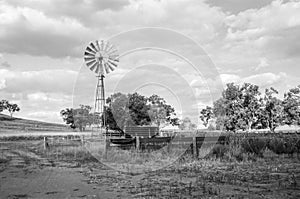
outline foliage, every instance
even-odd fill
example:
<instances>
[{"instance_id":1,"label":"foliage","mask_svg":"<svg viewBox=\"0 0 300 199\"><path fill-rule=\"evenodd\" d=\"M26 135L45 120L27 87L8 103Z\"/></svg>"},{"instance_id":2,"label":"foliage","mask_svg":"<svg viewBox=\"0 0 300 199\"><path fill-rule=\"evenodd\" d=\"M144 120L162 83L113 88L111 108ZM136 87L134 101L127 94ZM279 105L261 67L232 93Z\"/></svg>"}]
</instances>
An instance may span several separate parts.
<instances>
[{"instance_id":1,"label":"foliage","mask_svg":"<svg viewBox=\"0 0 300 199\"><path fill-rule=\"evenodd\" d=\"M74 129L76 128L74 121L73 113L73 109L71 108L67 108L63 110L61 110L60 115L62 116L64 123L65 121L67 125L71 125L69 126Z\"/></svg>"},{"instance_id":2,"label":"foliage","mask_svg":"<svg viewBox=\"0 0 300 199\"><path fill-rule=\"evenodd\" d=\"M284 94L284 98L282 103L283 105L283 123L289 125L300 125L300 85L299 85L295 88L291 89L286 93Z\"/></svg>"},{"instance_id":3,"label":"foliage","mask_svg":"<svg viewBox=\"0 0 300 199\"><path fill-rule=\"evenodd\" d=\"M268 144L268 148L272 151L277 154L292 154L298 152L299 152L300 140L298 137L285 137L287 138L280 137L282 138L274 137L276 138L271 138Z\"/></svg>"},{"instance_id":4,"label":"foliage","mask_svg":"<svg viewBox=\"0 0 300 199\"><path fill-rule=\"evenodd\" d=\"M207 106L206 108L201 110L200 114L200 118L202 121L204 126L206 127L208 124L210 119L212 119L213 115L213 111L211 107Z\"/></svg>"},{"instance_id":5,"label":"foliage","mask_svg":"<svg viewBox=\"0 0 300 199\"><path fill-rule=\"evenodd\" d=\"M273 132L274 132L276 127L277 127L282 123L283 117L283 110L282 101L273 95L278 93L279 92L275 89L271 87L270 89L266 89L265 92L264 101L261 103L264 103L264 107L261 122L263 127L267 127Z\"/></svg>"},{"instance_id":6,"label":"foliage","mask_svg":"<svg viewBox=\"0 0 300 199\"><path fill-rule=\"evenodd\" d=\"M71 108L67 108L61 111L60 113L63 119L66 123L67 124L69 124L71 128L76 129L74 128L79 128L80 131L84 131L86 126L89 124L90 126L93 122L93 118L94 120L93 114L90 113L91 109L92 109L90 106L86 105L80 105L80 107L76 109Z\"/></svg>"},{"instance_id":7,"label":"foliage","mask_svg":"<svg viewBox=\"0 0 300 199\"><path fill-rule=\"evenodd\" d=\"M249 83L245 83L241 86L233 83L229 83L219 99L213 102L213 107L208 106L200 111L200 118L206 127L210 120L214 120L217 130L235 131L240 130L246 130L250 131L253 129L257 129L268 128L272 131L282 123L289 124L300 124L300 87L291 90L285 95L285 99L282 101L276 97L278 91L272 87L265 90L264 97L260 92L258 86Z\"/></svg>"},{"instance_id":8,"label":"foliage","mask_svg":"<svg viewBox=\"0 0 300 199\"><path fill-rule=\"evenodd\" d=\"M2 110L7 110L10 114L11 118L12 117L14 112L16 112L20 111L20 107L16 104L8 102L10 101L5 100L1 100L0 103L0 112L4 111Z\"/></svg>"},{"instance_id":9,"label":"foliage","mask_svg":"<svg viewBox=\"0 0 300 199\"><path fill-rule=\"evenodd\" d=\"M171 106L167 104L165 100L157 95L153 95L149 97L146 97L137 93L129 94L116 93L107 98L107 107L105 108L106 118L106 122L109 128L115 130L123 131L124 127L126 126L141 125L139 126L154 124L159 127L163 124L168 123L174 125L178 125L178 118L176 118L175 109Z\"/></svg>"},{"instance_id":10,"label":"foliage","mask_svg":"<svg viewBox=\"0 0 300 199\"><path fill-rule=\"evenodd\" d=\"M243 150L248 153L252 153L259 156L262 156L263 152L266 148L267 144L267 140L265 138L253 137L249 137L242 140L241 145Z\"/></svg>"}]
</instances>

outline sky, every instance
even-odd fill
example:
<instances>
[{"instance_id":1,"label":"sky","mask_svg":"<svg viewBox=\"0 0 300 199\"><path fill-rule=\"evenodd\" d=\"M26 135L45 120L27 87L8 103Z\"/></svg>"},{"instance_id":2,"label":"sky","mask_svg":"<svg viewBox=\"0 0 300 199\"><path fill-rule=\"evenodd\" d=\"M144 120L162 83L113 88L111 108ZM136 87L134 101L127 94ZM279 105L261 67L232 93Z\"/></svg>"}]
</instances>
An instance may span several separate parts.
<instances>
[{"instance_id":1,"label":"sky","mask_svg":"<svg viewBox=\"0 0 300 199\"><path fill-rule=\"evenodd\" d=\"M14 116L58 123L63 122L59 114L60 110L69 107L76 107L80 104L93 105L95 87L97 80L95 76L86 66L83 59L83 54L90 41L103 39L111 42L117 48L120 55L120 62L115 71L105 77L106 97L116 92L130 93L136 91L145 95L157 94L165 98L168 103L174 106L180 117L191 117L195 123L199 123L198 119L199 111L219 97L225 84L231 82L240 83L247 82L259 85L262 91L271 86L279 90L281 96L287 90L300 84L299 78L300 74L300 0L242 0L116 0L27 0L0 0L0 98L19 104L21 111ZM131 52L128 51L144 47L152 47Z\"/></svg>"}]
</instances>

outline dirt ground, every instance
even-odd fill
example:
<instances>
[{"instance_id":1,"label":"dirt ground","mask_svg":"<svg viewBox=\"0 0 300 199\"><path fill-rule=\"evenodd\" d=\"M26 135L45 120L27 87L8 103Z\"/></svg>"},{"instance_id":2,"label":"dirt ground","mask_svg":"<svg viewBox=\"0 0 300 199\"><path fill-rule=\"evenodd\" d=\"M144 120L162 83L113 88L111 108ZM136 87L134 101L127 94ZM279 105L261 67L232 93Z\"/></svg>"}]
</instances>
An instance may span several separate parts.
<instances>
[{"instance_id":1,"label":"dirt ground","mask_svg":"<svg viewBox=\"0 0 300 199\"><path fill-rule=\"evenodd\" d=\"M132 175L111 169L94 160L85 162L79 161L75 158L60 159L53 156L46 156L38 150L42 142L38 141L26 141L26 143L22 142L12 142L0 143L0 198L300 198L300 160L296 157L273 156L249 162L229 162L217 160L193 160L188 158L175 163L167 168L153 172L136 175Z\"/></svg>"}]
</instances>

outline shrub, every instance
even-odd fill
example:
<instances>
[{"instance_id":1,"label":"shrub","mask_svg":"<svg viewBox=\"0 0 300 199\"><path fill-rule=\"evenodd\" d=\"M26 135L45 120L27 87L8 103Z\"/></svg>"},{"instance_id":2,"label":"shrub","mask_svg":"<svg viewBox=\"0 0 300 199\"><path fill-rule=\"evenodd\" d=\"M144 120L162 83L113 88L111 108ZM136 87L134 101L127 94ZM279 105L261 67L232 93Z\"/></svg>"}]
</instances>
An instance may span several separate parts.
<instances>
[{"instance_id":1,"label":"shrub","mask_svg":"<svg viewBox=\"0 0 300 199\"><path fill-rule=\"evenodd\" d=\"M268 144L268 148L272 151L277 154L283 154L285 151L285 143L283 139L281 138L271 138L271 139Z\"/></svg>"},{"instance_id":2,"label":"shrub","mask_svg":"<svg viewBox=\"0 0 300 199\"><path fill-rule=\"evenodd\" d=\"M226 154L228 150L228 146L222 145L221 144L217 144L217 146L216 144L212 150L212 154L216 156L216 158L223 158L225 154Z\"/></svg>"},{"instance_id":3,"label":"shrub","mask_svg":"<svg viewBox=\"0 0 300 199\"><path fill-rule=\"evenodd\" d=\"M242 149L247 153L252 153L261 157L263 156L263 153L267 145L267 142L265 138L254 138L250 137L248 138L244 138L241 143Z\"/></svg>"}]
</instances>

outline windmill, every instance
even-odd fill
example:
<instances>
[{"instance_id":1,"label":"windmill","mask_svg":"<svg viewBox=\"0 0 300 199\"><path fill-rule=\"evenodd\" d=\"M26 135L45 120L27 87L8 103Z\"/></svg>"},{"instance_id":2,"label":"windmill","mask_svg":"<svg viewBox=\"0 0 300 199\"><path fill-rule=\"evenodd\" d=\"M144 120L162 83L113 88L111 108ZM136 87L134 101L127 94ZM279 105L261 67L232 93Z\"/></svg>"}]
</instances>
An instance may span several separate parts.
<instances>
[{"instance_id":1,"label":"windmill","mask_svg":"<svg viewBox=\"0 0 300 199\"><path fill-rule=\"evenodd\" d=\"M84 55L85 64L90 70L96 74L97 80L94 108L94 124L101 130L106 127L105 120L105 113L104 109L105 103L105 95L104 80L105 76L111 72L116 68L119 61L119 56L117 50L114 45L111 44L107 41L100 40L100 43L97 39L96 41L90 43L86 48ZM103 120L100 119L103 118Z\"/></svg>"}]
</instances>

